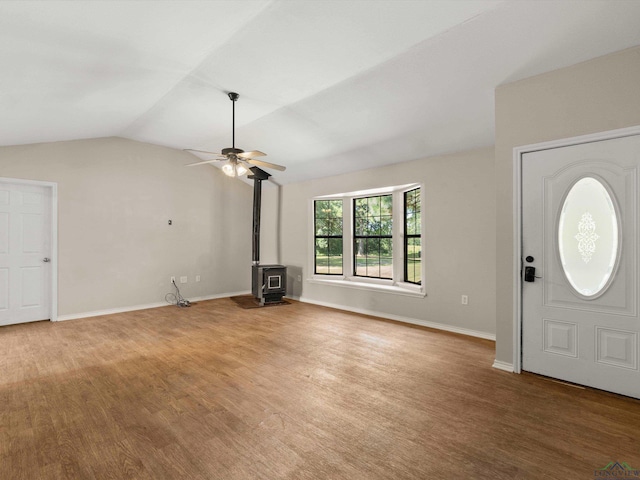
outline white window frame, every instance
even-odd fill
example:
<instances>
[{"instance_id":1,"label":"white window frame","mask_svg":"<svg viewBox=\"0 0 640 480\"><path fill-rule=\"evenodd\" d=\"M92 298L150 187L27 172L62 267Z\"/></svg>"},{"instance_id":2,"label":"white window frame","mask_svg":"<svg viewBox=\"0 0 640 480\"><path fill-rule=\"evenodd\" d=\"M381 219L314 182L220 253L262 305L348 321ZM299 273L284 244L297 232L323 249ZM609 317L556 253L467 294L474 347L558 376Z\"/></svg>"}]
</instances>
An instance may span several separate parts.
<instances>
[{"instance_id":1,"label":"white window frame","mask_svg":"<svg viewBox=\"0 0 640 480\"><path fill-rule=\"evenodd\" d=\"M403 295L422 297L426 296L425 282L426 272L424 257L421 263L421 273L422 285L404 282L404 192L420 187L421 205L425 205L424 198L424 186L420 183L387 187L313 197L309 200L310 224L308 230L310 234L309 277L307 281L312 283L345 287L366 290L381 291ZM393 257L393 279L383 279L357 276L353 275L354 269L353 263L354 223L353 200L357 198L393 194L393 222L392 235ZM315 274L315 241L314 208L316 200L333 200L342 198L343 204L343 275L331 275ZM425 221L424 217L426 209L421 208L421 244L425 245L424 237L425 233Z\"/></svg>"}]
</instances>

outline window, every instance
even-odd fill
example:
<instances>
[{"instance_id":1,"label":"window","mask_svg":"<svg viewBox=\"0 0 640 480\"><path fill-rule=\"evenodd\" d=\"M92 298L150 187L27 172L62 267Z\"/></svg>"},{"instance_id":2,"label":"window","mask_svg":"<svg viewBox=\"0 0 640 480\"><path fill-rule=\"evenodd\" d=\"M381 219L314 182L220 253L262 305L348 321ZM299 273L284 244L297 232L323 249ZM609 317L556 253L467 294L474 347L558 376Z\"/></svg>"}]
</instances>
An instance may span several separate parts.
<instances>
[{"instance_id":1,"label":"window","mask_svg":"<svg viewBox=\"0 0 640 480\"><path fill-rule=\"evenodd\" d=\"M314 203L315 261L314 273L319 274L342 275L343 271L343 202L340 198L339 200L317 200Z\"/></svg>"},{"instance_id":2,"label":"window","mask_svg":"<svg viewBox=\"0 0 640 480\"><path fill-rule=\"evenodd\" d=\"M313 199L313 225L312 248L314 253L309 260L309 268L314 274L310 281L324 284L345 286L357 289L374 290L411 296L425 296L423 277L421 212L421 189L418 183L328 195Z\"/></svg>"},{"instance_id":3,"label":"window","mask_svg":"<svg viewBox=\"0 0 640 480\"><path fill-rule=\"evenodd\" d=\"M354 221L355 228L354 237L354 272L356 276L393 279L393 263L392 226L393 222L392 211L392 195L384 195L353 199Z\"/></svg>"},{"instance_id":4,"label":"window","mask_svg":"<svg viewBox=\"0 0 640 480\"><path fill-rule=\"evenodd\" d=\"M404 192L404 281L416 284L421 284L421 274L422 270L421 263L421 211L420 188Z\"/></svg>"}]
</instances>

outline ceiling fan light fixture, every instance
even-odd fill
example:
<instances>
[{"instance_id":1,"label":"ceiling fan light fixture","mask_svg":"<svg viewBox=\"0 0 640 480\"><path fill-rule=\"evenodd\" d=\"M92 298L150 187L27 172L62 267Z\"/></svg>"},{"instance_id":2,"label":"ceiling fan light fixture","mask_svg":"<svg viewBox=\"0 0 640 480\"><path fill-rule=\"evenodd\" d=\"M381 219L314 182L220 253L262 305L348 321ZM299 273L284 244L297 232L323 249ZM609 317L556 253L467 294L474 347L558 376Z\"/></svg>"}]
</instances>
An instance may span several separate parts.
<instances>
[{"instance_id":1,"label":"ceiling fan light fixture","mask_svg":"<svg viewBox=\"0 0 640 480\"><path fill-rule=\"evenodd\" d=\"M236 172L234 167L231 163L227 163L222 166L222 170L224 174L231 177L235 177L236 176Z\"/></svg>"},{"instance_id":2,"label":"ceiling fan light fixture","mask_svg":"<svg viewBox=\"0 0 640 480\"><path fill-rule=\"evenodd\" d=\"M248 169L243 166L244 165L238 164L236 166L236 172L238 176L241 176L247 173Z\"/></svg>"},{"instance_id":3,"label":"ceiling fan light fixture","mask_svg":"<svg viewBox=\"0 0 640 480\"><path fill-rule=\"evenodd\" d=\"M225 175L232 177L241 176L247 173L248 169L242 165L236 162L230 161L222 166L222 170Z\"/></svg>"}]
</instances>

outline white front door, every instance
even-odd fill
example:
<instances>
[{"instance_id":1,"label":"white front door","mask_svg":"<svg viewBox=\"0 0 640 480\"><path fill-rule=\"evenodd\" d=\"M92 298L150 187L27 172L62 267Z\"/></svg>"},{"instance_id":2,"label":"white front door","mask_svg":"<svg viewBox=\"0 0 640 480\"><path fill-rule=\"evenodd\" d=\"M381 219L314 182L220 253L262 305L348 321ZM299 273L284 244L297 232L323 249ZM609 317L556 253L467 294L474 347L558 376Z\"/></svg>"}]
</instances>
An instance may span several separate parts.
<instances>
[{"instance_id":1,"label":"white front door","mask_svg":"<svg viewBox=\"0 0 640 480\"><path fill-rule=\"evenodd\" d=\"M0 181L0 325L4 325L50 319L51 313L51 213L52 191L48 187Z\"/></svg>"},{"instance_id":2,"label":"white front door","mask_svg":"<svg viewBox=\"0 0 640 480\"><path fill-rule=\"evenodd\" d=\"M634 397L640 398L638 284L640 145L640 136L627 137L527 153L522 156L522 273L522 366L524 370Z\"/></svg>"}]
</instances>

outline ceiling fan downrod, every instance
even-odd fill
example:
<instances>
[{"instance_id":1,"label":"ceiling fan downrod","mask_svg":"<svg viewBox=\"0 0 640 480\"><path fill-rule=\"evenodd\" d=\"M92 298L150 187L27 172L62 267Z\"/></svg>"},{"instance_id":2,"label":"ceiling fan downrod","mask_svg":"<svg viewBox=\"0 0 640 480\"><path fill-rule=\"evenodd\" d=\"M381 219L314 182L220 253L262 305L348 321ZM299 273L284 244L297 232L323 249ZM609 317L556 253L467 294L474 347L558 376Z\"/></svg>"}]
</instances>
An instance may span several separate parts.
<instances>
[{"instance_id":1,"label":"ceiling fan downrod","mask_svg":"<svg viewBox=\"0 0 640 480\"><path fill-rule=\"evenodd\" d=\"M232 102L232 147L235 151L235 103L238 99L239 98L239 94L234 92L230 92L229 91L228 96Z\"/></svg>"}]
</instances>

